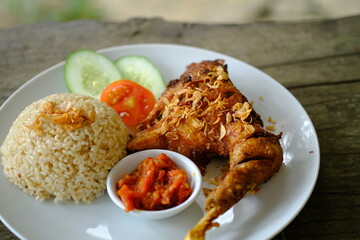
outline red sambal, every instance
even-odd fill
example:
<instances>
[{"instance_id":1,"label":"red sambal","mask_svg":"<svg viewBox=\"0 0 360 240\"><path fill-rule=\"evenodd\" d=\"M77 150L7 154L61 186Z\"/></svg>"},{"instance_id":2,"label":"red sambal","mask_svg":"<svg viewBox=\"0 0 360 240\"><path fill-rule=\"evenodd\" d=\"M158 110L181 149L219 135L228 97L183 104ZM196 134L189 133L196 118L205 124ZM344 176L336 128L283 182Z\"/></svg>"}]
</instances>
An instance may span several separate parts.
<instances>
[{"instance_id":1,"label":"red sambal","mask_svg":"<svg viewBox=\"0 0 360 240\"><path fill-rule=\"evenodd\" d=\"M161 210L170 208L178 205L185 201L191 194L192 190L187 181L187 175L184 169L179 169L173 161L166 154L162 153L154 158L149 157L142 161L135 171L130 174L127 174L117 182L117 194L121 199L125 206L125 211L128 212L134 209L149 210Z\"/></svg>"}]
</instances>

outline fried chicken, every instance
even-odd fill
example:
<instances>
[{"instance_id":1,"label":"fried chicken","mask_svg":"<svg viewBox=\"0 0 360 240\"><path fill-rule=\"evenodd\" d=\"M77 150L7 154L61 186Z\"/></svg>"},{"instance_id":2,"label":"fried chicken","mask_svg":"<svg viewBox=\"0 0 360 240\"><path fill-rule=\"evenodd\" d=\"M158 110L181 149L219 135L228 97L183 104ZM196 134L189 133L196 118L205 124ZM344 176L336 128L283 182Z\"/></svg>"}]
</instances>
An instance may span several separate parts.
<instances>
[{"instance_id":1,"label":"fried chicken","mask_svg":"<svg viewBox=\"0 0 360 240\"><path fill-rule=\"evenodd\" d=\"M133 136L127 147L130 152L154 148L169 149L180 153L192 159L199 167L201 171L205 174L206 165L212 157L220 156L229 159L229 170L219 185L210 192L206 199L205 206L207 213L187 235L185 239L204 239L205 232L213 226L213 221L239 201L245 194L270 178L278 171L282 163L282 151L279 141L281 135L275 135L264 130L262 120L247 99L233 84L228 76L227 67L222 60L216 60L190 64L179 79L169 82L167 90L163 93L150 114L139 127L139 131Z\"/></svg>"}]
</instances>

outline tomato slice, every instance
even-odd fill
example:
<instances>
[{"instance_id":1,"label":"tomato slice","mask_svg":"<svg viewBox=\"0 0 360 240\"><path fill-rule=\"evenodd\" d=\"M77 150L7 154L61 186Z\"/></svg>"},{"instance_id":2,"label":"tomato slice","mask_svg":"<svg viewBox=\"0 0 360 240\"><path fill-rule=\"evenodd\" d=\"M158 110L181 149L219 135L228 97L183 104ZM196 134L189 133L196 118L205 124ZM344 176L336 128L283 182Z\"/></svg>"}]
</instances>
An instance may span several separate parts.
<instances>
[{"instance_id":1,"label":"tomato slice","mask_svg":"<svg viewBox=\"0 0 360 240\"><path fill-rule=\"evenodd\" d=\"M142 122L154 107L156 100L153 94L149 90L134 82L130 80L118 80L108 85L103 91L101 95L100 100L104 102L109 106L113 108L121 117L123 122L128 126L135 126Z\"/></svg>"}]
</instances>

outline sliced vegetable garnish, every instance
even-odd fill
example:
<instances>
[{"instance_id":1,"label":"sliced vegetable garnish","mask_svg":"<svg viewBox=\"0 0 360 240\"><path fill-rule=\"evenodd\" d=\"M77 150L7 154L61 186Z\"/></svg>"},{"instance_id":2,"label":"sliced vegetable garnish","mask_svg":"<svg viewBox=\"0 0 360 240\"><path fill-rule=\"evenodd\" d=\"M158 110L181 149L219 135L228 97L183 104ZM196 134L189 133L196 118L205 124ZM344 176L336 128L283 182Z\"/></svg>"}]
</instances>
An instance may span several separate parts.
<instances>
[{"instance_id":1,"label":"sliced vegetable garnish","mask_svg":"<svg viewBox=\"0 0 360 240\"><path fill-rule=\"evenodd\" d=\"M127 126L135 126L142 122L154 107L156 100L154 96L150 91L138 84L132 81L128 80L120 80L112 83L105 88L101 95L100 100L104 102L115 110L119 114L123 121Z\"/></svg>"},{"instance_id":2,"label":"sliced vegetable garnish","mask_svg":"<svg viewBox=\"0 0 360 240\"><path fill-rule=\"evenodd\" d=\"M105 56L101 54L91 50L79 50L69 55L67 59L65 64L64 71L65 80L68 90L71 92L88 95L93 97L99 99L102 91L111 83L122 78L121 74L119 70L115 64L109 59Z\"/></svg>"},{"instance_id":3,"label":"sliced vegetable garnish","mask_svg":"<svg viewBox=\"0 0 360 240\"><path fill-rule=\"evenodd\" d=\"M144 56L130 55L125 56L121 57L115 61L115 63L119 69L124 79L129 79L137 83L150 90L154 95L157 100L166 88L166 85L160 72L156 67L149 59Z\"/></svg>"}]
</instances>

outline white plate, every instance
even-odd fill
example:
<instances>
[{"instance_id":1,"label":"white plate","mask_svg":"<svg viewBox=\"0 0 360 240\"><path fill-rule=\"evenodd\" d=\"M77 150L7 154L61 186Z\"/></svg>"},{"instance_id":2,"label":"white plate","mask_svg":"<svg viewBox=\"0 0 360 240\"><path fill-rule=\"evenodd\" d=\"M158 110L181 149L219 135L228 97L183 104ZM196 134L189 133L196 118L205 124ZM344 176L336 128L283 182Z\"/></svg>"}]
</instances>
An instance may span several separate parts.
<instances>
[{"instance_id":1,"label":"white plate","mask_svg":"<svg viewBox=\"0 0 360 240\"><path fill-rule=\"evenodd\" d=\"M220 219L222 226L207 233L207 240L220 239L266 239L274 236L289 224L305 205L314 187L318 175L320 160L320 152L316 132L309 117L299 102L279 83L259 70L243 62L217 52L192 47L166 44L139 44L105 49L100 51L113 59L128 54L146 55L161 71L166 81L178 78L189 63L204 60L224 59L228 65L229 75L234 83L254 104L254 108L262 117L265 123L270 115L276 122L276 132L283 131L281 142L284 150L284 162L278 174L261 186L261 190L256 194L249 194L230 210ZM113 204L107 194L100 199L89 205L84 204L76 205L71 202L56 204L51 201L41 202L23 192L8 181L0 170L0 205L1 219L6 226L20 238L29 239L140 239L183 239L186 233L201 218L203 205L201 195L197 202L179 215L165 220L144 220L125 213ZM53 93L67 92L63 78L63 62L44 71L19 88L0 108L0 143L2 143L12 123L23 109L32 102Z\"/></svg>"}]
</instances>

